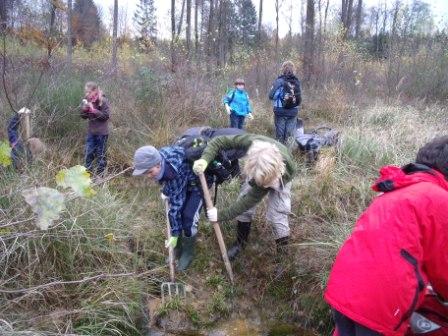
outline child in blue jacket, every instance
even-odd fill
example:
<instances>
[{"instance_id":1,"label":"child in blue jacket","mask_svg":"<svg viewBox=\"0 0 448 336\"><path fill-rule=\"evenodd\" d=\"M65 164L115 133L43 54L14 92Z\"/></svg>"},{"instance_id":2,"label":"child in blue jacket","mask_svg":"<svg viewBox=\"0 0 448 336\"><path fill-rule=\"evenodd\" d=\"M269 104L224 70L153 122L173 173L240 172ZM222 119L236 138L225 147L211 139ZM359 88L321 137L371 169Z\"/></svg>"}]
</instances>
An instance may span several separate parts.
<instances>
[{"instance_id":1,"label":"child in blue jacket","mask_svg":"<svg viewBox=\"0 0 448 336\"><path fill-rule=\"evenodd\" d=\"M235 79L235 88L229 91L224 97L223 102L227 112L230 118L230 127L233 128L243 129L245 120L246 117L253 118L252 109L247 91L245 89L245 83L243 79Z\"/></svg>"}]
</instances>

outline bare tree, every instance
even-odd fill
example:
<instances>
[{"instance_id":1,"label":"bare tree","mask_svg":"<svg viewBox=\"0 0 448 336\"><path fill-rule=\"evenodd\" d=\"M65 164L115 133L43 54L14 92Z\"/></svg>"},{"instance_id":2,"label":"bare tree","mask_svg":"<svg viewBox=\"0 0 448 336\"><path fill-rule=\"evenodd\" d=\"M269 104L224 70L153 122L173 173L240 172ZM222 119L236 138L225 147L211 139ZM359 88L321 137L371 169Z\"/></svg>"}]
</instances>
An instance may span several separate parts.
<instances>
[{"instance_id":1,"label":"bare tree","mask_svg":"<svg viewBox=\"0 0 448 336\"><path fill-rule=\"evenodd\" d=\"M113 23L113 27L112 48L112 71L115 73L117 69L117 62L118 64L117 58L117 54L118 44L117 40L118 30L118 0L114 0L114 8Z\"/></svg>"},{"instance_id":2,"label":"bare tree","mask_svg":"<svg viewBox=\"0 0 448 336\"><path fill-rule=\"evenodd\" d=\"M276 31L275 42L275 46L276 54L278 54L279 35L279 17L280 5L279 1L281 0L275 0L276 19Z\"/></svg>"},{"instance_id":3,"label":"bare tree","mask_svg":"<svg viewBox=\"0 0 448 336\"><path fill-rule=\"evenodd\" d=\"M329 7L329 2L331 1L327 0L325 8L324 18L323 33L326 34L327 24L328 13Z\"/></svg>"},{"instance_id":4,"label":"bare tree","mask_svg":"<svg viewBox=\"0 0 448 336\"><path fill-rule=\"evenodd\" d=\"M73 47L72 28L72 0L68 0L67 5L68 6L67 11L67 63L68 63L70 67L72 63Z\"/></svg>"},{"instance_id":5,"label":"bare tree","mask_svg":"<svg viewBox=\"0 0 448 336\"><path fill-rule=\"evenodd\" d=\"M199 38L198 23L199 5L199 0L195 0L194 22L194 26L195 42L195 52L196 56L197 56L199 49Z\"/></svg>"},{"instance_id":6,"label":"bare tree","mask_svg":"<svg viewBox=\"0 0 448 336\"><path fill-rule=\"evenodd\" d=\"M172 33L171 40L171 71L174 72L175 70L175 48L176 30L175 11L175 0L171 0L171 35Z\"/></svg>"},{"instance_id":7,"label":"bare tree","mask_svg":"<svg viewBox=\"0 0 448 336\"><path fill-rule=\"evenodd\" d=\"M263 6L263 0L260 0L259 5L259 11L258 28L258 41L261 41L262 25Z\"/></svg>"},{"instance_id":8,"label":"bare tree","mask_svg":"<svg viewBox=\"0 0 448 336\"><path fill-rule=\"evenodd\" d=\"M177 36L180 36L182 29L182 27L184 19L185 3L187 1L183 0L182 5L181 12L179 20L177 32Z\"/></svg>"},{"instance_id":9,"label":"bare tree","mask_svg":"<svg viewBox=\"0 0 448 336\"><path fill-rule=\"evenodd\" d=\"M214 49L214 25L215 17L214 19L215 5L214 0L209 0L210 4L208 21L207 34L207 56L210 58Z\"/></svg>"},{"instance_id":10,"label":"bare tree","mask_svg":"<svg viewBox=\"0 0 448 336\"><path fill-rule=\"evenodd\" d=\"M190 55L191 47L191 0L186 0L187 7L186 10L187 11L186 18L186 41L187 51L188 55Z\"/></svg>"},{"instance_id":11,"label":"bare tree","mask_svg":"<svg viewBox=\"0 0 448 336\"><path fill-rule=\"evenodd\" d=\"M360 37L361 33L361 27L363 12L363 4L362 0L358 0L356 15L355 35L355 37L358 39Z\"/></svg>"},{"instance_id":12,"label":"bare tree","mask_svg":"<svg viewBox=\"0 0 448 336\"><path fill-rule=\"evenodd\" d=\"M307 84L310 82L314 66L314 36L315 14L315 7L314 0L307 0L306 21L305 41L304 50L304 62L303 66L304 74L304 80Z\"/></svg>"},{"instance_id":13,"label":"bare tree","mask_svg":"<svg viewBox=\"0 0 448 336\"><path fill-rule=\"evenodd\" d=\"M349 36L350 32L353 14L353 0L342 0L341 9L341 20L344 30L344 38L346 38Z\"/></svg>"}]
</instances>

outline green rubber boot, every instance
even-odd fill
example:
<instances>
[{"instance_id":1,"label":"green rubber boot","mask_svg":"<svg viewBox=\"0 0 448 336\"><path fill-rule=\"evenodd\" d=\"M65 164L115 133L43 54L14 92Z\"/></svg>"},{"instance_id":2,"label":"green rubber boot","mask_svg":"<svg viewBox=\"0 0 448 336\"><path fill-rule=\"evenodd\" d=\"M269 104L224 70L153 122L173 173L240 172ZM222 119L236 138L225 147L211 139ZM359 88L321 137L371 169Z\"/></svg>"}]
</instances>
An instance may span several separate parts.
<instances>
[{"instance_id":1,"label":"green rubber boot","mask_svg":"<svg viewBox=\"0 0 448 336\"><path fill-rule=\"evenodd\" d=\"M196 236L192 236L190 237L183 237L182 240L182 251L179 259L177 265L177 270L180 271L184 271L188 268L192 261L194 257L194 251L196 240Z\"/></svg>"}]
</instances>

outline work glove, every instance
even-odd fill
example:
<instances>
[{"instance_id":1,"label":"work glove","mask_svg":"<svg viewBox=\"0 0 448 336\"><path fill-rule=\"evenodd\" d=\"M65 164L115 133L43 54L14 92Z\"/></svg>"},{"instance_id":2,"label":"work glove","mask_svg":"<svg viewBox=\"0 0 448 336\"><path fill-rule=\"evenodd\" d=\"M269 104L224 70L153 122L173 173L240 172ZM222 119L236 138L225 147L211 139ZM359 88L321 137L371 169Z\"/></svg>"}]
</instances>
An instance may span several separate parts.
<instances>
[{"instance_id":1,"label":"work glove","mask_svg":"<svg viewBox=\"0 0 448 336\"><path fill-rule=\"evenodd\" d=\"M170 240L165 240L165 248L167 248L167 249L171 247L174 248L176 247L178 241L178 237L175 237L173 236L168 239Z\"/></svg>"},{"instance_id":2,"label":"work glove","mask_svg":"<svg viewBox=\"0 0 448 336\"><path fill-rule=\"evenodd\" d=\"M228 115L232 114L231 113L231 109L229 105L227 104L225 104L225 108Z\"/></svg>"},{"instance_id":3,"label":"work glove","mask_svg":"<svg viewBox=\"0 0 448 336\"><path fill-rule=\"evenodd\" d=\"M251 120L255 119L254 118L254 117L252 113L250 113L246 116Z\"/></svg>"},{"instance_id":4,"label":"work glove","mask_svg":"<svg viewBox=\"0 0 448 336\"><path fill-rule=\"evenodd\" d=\"M204 173L208 165L208 163L207 161L203 159L198 159L200 160L196 160L193 165L193 169L194 173L198 175L198 174L203 173Z\"/></svg>"},{"instance_id":5,"label":"work glove","mask_svg":"<svg viewBox=\"0 0 448 336\"><path fill-rule=\"evenodd\" d=\"M218 220L217 208L215 207L209 209L208 208L206 212L208 220L211 222L217 222Z\"/></svg>"},{"instance_id":6,"label":"work glove","mask_svg":"<svg viewBox=\"0 0 448 336\"><path fill-rule=\"evenodd\" d=\"M164 202L169 199L169 197L162 193L161 192L160 196L163 202L164 200Z\"/></svg>"}]
</instances>

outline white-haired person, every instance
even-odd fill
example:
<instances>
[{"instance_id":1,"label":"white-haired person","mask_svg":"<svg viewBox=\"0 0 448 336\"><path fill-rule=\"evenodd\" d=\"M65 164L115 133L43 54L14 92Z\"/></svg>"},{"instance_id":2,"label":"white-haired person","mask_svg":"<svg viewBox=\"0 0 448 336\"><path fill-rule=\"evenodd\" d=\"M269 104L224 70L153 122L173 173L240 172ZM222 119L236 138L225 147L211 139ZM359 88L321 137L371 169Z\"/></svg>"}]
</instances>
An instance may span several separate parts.
<instances>
[{"instance_id":1,"label":"white-haired person","mask_svg":"<svg viewBox=\"0 0 448 336\"><path fill-rule=\"evenodd\" d=\"M243 172L246 179L241 189L238 199L229 207L219 211L215 208L209 209L206 214L211 221L225 221L237 218L237 235L236 242L230 247L228 254L230 259L234 260L247 243L256 206L264 197L268 197L266 217L267 221L271 223L277 246L277 254L283 254L286 250L290 234L289 221L289 216L291 209L291 182L296 172L296 166L287 148L279 142L265 136L250 134L241 134L243 135L217 137L210 141L204 151L201 158L194 163L193 170L197 174L205 171L209 163L213 161L220 151L224 150L235 149L246 151L244 158L245 162Z\"/></svg>"}]
</instances>

